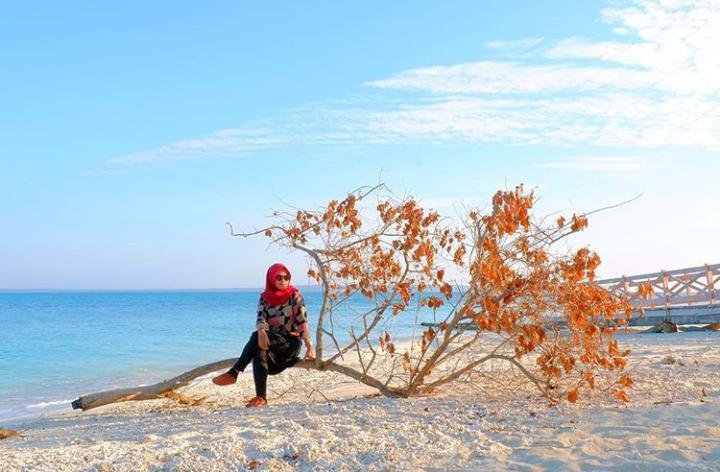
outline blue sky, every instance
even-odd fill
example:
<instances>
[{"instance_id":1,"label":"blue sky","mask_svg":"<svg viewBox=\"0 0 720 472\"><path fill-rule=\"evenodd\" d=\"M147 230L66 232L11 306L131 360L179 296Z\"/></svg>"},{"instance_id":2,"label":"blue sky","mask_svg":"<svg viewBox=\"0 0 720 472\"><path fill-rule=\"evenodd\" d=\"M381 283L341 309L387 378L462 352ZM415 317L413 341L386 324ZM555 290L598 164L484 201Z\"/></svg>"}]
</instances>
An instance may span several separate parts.
<instances>
[{"instance_id":1,"label":"blue sky","mask_svg":"<svg viewBox=\"0 0 720 472\"><path fill-rule=\"evenodd\" d=\"M228 237L225 220L247 230L264 225L272 211L287 206L313 207L381 177L399 194L409 194L451 215L461 205L484 205L496 189L522 182L538 190L540 211L587 211L643 194L637 202L593 217L590 229L572 244L589 244L605 261L600 274L609 276L720 262L715 238L720 232L716 211L720 154L720 5L715 1L654 0L600 2L553 1L347 2L135 2L103 6L95 2L5 2L0 37L0 158L4 167L0 177L0 288L163 288L254 287L262 284L265 267L279 258L304 271L304 259L268 248L265 240L241 240Z\"/></svg>"}]
</instances>

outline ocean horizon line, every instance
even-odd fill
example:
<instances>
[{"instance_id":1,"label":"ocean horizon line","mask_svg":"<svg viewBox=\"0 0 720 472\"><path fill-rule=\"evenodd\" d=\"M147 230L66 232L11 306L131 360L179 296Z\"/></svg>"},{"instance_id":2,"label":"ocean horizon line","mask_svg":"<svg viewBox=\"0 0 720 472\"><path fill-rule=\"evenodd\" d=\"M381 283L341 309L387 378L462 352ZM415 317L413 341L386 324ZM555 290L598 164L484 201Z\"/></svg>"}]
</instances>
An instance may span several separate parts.
<instances>
[{"instance_id":1,"label":"ocean horizon line","mask_svg":"<svg viewBox=\"0 0 720 472\"><path fill-rule=\"evenodd\" d=\"M204 293L244 292L263 291L264 287L231 287L227 288L0 288L0 293L169 293L173 292L182 293ZM315 285L296 285L297 288L304 291L321 291L322 287Z\"/></svg>"}]
</instances>

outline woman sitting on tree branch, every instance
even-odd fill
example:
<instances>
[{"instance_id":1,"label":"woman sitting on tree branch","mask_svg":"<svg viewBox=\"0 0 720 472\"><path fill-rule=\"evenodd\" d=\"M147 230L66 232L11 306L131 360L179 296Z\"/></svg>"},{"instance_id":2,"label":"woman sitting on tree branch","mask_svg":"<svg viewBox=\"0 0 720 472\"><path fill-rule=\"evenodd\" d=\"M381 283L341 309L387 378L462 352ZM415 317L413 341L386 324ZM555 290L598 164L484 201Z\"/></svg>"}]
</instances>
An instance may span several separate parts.
<instances>
[{"instance_id":1,"label":"woman sitting on tree branch","mask_svg":"<svg viewBox=\"0 0 720 472\"><path fill-rule=\"evenodd\" d=\"M305 360L314 360L314 351L310 337L304 302L299 290L290 284L291 274L285 265L277 262L268 269L266 277L266 287L260 298L257 314L256 330L251 336L234 366L226 373L213 378L213 383L223 386L235 383L238 375L252 361L256 396L247 403L247 407L267 406L266 392L268 375L275 375L292 366L298 361L301 347L300 337L306 346Z\"/></svg>"}]
</instances>

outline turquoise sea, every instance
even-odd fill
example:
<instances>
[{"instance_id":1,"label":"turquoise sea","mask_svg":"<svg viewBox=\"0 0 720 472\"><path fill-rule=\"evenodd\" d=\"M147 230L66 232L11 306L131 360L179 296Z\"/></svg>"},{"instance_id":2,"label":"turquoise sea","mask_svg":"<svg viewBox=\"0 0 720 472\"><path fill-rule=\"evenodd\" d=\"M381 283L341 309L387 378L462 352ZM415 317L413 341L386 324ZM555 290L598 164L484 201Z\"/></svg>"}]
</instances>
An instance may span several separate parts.
<instances>
[{"instance_id":1,"label":"turquoise sea","mask_svg":"<svg viewBox=\"0 0 720 472\"><path fill-rule=\"evenodd\" d=\"M237 356L254 327L259 290L229 290L225 291L47 292L0 292L0 425L4 426L49 412L70 409L70 402L80 395L108 389L154 383L205 363ZM365 298L350 301L335 317L341 340L348 339L347 328L360 311L371 307ZM393 334L400 337L409 336L416 325L414 316L391 318ZM321 298L320 291L303 290L313 333Z\"/></svg>"}]
</instances>

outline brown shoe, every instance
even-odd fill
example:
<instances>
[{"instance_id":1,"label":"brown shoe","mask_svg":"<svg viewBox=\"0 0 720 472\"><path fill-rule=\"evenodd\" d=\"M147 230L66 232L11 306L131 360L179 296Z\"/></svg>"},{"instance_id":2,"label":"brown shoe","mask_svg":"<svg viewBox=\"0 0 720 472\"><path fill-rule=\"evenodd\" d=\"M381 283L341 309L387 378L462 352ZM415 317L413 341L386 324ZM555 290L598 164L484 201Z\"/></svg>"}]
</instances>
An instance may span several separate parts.
<instances>
[{"instance_id":1,"label":"brown shoe","mask_svg":"<svg viewBox=\"0 0 720 472\"><path fill-rule=\"evenodd\" d=\"M268 403L266 399L259 396L255 396L244 406L249 407L264 407L268 405Z\"/></svg>"},{"instance_id":2,"label":"brown shoe","mask_svg":"<svg viewBox=\"0 0 720 472\"><path fill-rule=\"evenodd\" d=\"M236 377L234 377L228 373L225 373L220 375L213 378L212 381L215 384L221 386L225 386L233 384L237 381Z\"/></svg>"}]
</instances>

